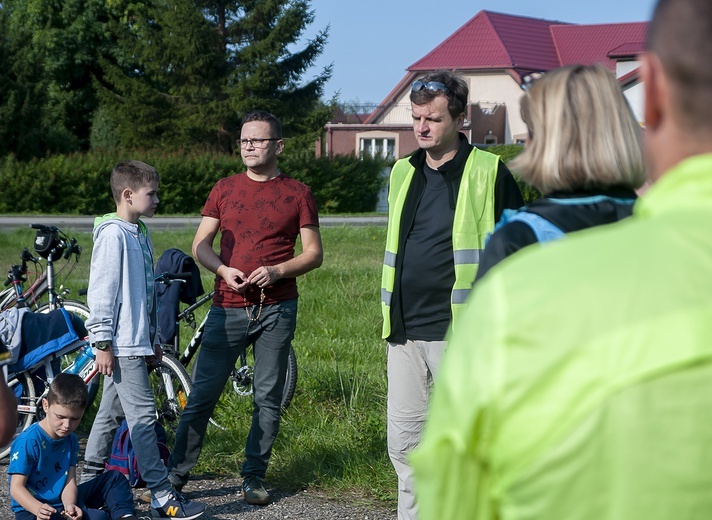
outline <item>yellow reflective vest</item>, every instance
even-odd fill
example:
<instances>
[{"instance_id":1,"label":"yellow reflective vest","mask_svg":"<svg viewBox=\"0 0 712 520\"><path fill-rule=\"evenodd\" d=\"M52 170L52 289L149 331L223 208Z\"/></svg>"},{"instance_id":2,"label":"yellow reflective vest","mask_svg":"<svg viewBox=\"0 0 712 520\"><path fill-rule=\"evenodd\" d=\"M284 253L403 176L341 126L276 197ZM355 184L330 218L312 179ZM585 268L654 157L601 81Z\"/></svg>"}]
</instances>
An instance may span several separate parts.
<instances>
[{"instance_id":1,"label":"yellow reflective vest","mask_svg":"<svg viewBox=\"0 0 712 520\"><path fill-rule=\"evenodd\" d=\"M455 273L455 281L451 294L452 323L451 330L455 326L458 314L467 299L476 275L479 259L487 235L493 230L495 222L494 208L495 204L494 191L500 157L473 147L465 164L458 193L454 217L452 238ZM383 319L383 338L387 338L391 332L391 301L394 289L402 212L416 168L405 158L396 162L391 173L388 201L389 205L389 214L387 236L383 267L381 295Z\"/></svg>"}]
</instances>

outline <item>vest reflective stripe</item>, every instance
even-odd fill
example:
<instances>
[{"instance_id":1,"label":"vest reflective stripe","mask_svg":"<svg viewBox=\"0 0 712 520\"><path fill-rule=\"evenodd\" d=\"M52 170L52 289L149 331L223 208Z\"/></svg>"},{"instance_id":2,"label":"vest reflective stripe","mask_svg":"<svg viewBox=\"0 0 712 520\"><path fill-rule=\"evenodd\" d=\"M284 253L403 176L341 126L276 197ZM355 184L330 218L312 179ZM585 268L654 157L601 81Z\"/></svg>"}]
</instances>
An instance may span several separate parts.
<instances>
[{"instance_id":1,"label":"vest reflective stripe","mask_svg":"<svg viewBox=\"0 0 712 520\"><path fill-rule=\"evenodd\" d=\"M460 305L465 303L472 289L455 289L452 293L451 303L454 305Z\"/></svg>"},{"instance_id":2,"label":"vest reflective stripe","mask_svg":"<svg viewBox=\"0 0 712 520\"><path fill-rule=\"evenodd\" d=\"M388 291L387 290L382 288L381 291L381 299L384 304L388 306L390 306L392 298L392 292Z\"/></svg>"},{"instance_id":3,"label":"vest reflective stripe","mask_svg":"<svg viewBox=\"0 0 712 520\"><path fill-rule=\"evenodd\" d=\"M466 162L460 184L453 223L453 232L452 237L455 268L455 282L451 296L451 305L453 317L452 328L456 323L456 318L468 296L475 278L480 256L486 237L494 229L494 190L499 160L497 155L473 148ZM391 334L390 309L395 281L395 273L402 212L415 169L407 159L400 159L394 166L391 173L388 198L389 208L388 226L382 278L381 303L383 318L383 337L387 338Z\"/></svg>"},{"instance_id":4,"label":"vest reflective stripe","mask_svg":"<svg viewBox=\"0 0 712 520\"><path fill-rule=\"evenodd\" d=\"M482 251L478 249L473 249L469 250L464 250L454 251L454 261L455 265L466 264L479 264L479 259Z\"/></svg>"}]
</instances>

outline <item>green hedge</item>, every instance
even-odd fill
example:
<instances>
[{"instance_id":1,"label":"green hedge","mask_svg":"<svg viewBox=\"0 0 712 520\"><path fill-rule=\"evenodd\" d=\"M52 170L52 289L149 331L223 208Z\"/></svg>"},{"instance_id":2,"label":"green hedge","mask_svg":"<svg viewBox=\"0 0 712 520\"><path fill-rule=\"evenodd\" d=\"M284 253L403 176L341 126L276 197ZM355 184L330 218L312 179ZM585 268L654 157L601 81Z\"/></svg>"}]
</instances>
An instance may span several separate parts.
<instances>
[{"instance_id":1,"label":"green hedge","mask_svg":"<svg viewBox=\"0 0 712 520\"><path fill-rule=\"evenodd\" d=\"M523 145L494 145L483 148L489 152L499 155L505 164L520 154L523 150ZM515 175L518 184L524 200L525 204L527 204L541 198L542 194L535 188L525 183Z\"/></svg>"},{"instance_id":2,"label":"green hedge","mask_svg":"<svg viewBox=\"0 0 712 520\"><path fill-rule=\"evenodd\" d=\"M144 161L156 167L161 176L159 196L161 200L160 214L195 214L199 213L211 188L218 179L243 171L244 167L239 157L215 153L193 154L172 154L153 151L133 152L130 157L100 152L56 156L21 163L8 155L0 165L0 183L3 195L0 199L0 214L21 213L97 215L115 210L110 192L108 179L112 167L121 160L132 158ZM280 159L280 168L286 173L310 186L314 193L321 214L374 212L379 192L386 182L388 164L380 160L353 156L339 156L332 158L315 158L310 151L284 152ZM522 151L521 145L502 145L486 148L491 152L498 154L506 162ZM536 190L520 182L520 187L527 203L541 196Z\"/></svg>"},{"instance_id":3,"label":"green hedge","mask_svg":"<svg viewBox=\"0 0 712 520\"><path fill-rule=\"evenodd\" d=\"M0 164L0 185L4 194L0 201L0 213L30 213L96 215L115 210L109 187L109 177L112 167L118 162L127 158L107 153L94 153L62 155L22 163L9 156ZM378 194L385 181L382 171L385 165L382 161L352 157L322 158L317 159L304 153L282 155L279 167L286 173L310 186L315 195L321 213L347 212L369 212L375 210ZM162 154L154 152L135 152L130 158L141 160L156 167L161 177L159 196L161 200L160 214L194 214L199 213L211 188L217 180L245 169L239 157L209 153L198 155Z\"/></svg>"}]
</instances>

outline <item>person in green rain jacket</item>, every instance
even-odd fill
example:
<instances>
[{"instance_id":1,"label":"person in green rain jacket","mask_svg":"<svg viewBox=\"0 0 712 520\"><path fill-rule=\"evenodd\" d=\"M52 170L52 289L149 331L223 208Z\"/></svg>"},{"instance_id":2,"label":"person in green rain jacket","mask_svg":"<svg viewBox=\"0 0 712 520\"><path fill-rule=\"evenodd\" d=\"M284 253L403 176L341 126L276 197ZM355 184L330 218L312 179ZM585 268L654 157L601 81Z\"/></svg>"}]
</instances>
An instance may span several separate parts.
<instances>
[{"instance_id":1,"label":"person in green rain jacket","mask_svg":"<svg viewBox=\"0 0 712 520\"><path fill-rule=\"evenodd\" d=\"M635 205L632 217L619 223L575 233L545 248L530 248L508 258L477 284L463 315L465 325L452 334L436 383L424 435L412 457L420 516L424 520L538 519L645 520L712 518L712 421L708 420L712 404L712 102L712 4L707 0L660 0L648 36L649 53L641 57L645 97L647 172L654 185Z\"/></svg>"}]
</instances>

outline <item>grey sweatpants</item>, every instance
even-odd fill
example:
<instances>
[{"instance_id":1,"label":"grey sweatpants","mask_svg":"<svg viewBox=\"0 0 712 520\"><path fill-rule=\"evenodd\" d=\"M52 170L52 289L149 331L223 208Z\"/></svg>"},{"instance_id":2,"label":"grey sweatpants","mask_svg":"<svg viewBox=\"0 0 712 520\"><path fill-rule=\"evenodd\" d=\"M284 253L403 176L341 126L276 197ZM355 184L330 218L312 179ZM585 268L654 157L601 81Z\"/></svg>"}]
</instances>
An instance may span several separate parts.
<instances>
[{"instance_id":1,"label":"grey sweatpants","mask_svg":"<svg viewBox=\"0 0 712 520\"><path fill-rule=\"evenodd\" d=\"M404 344L388 343L388 358L387 437L389 455L398 478L398 520L417 520L417 510L415 486L413 472L408 460L409 454L419 443L426 418L428 404L431 388L447 343L443 341L408 341Z\"/></svg>"},{"instance_id":2,"label":"grey sweatpants","mask_svg":"<svg viewBox=\"0 0 712 520\"><path fill-rule=\"evenodd\" d=\"M85 462L93 466L102 466L109 458L115 433L124 417L127 422L133 447L142 477L156 498L164 496L172 491L167 470L160 457L154 425L156 421L155 400L149 383L147 366L144 357L117 357L112 377L104 376L104 386L100 406L90 433L85 452Z\"/></svg>"}]
</instances>

